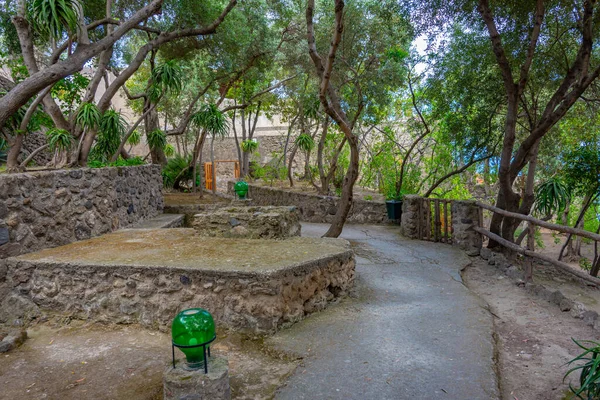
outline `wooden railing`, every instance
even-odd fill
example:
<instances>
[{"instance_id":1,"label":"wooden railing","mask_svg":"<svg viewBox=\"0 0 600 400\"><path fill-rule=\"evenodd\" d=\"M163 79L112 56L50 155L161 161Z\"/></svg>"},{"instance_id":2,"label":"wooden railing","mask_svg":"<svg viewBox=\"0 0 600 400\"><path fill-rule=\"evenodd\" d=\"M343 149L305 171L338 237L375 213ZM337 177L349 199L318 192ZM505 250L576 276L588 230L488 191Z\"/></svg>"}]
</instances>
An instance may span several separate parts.
<instances>
[{"instance_id":1,"label":"wooden railing","mask_svg":"<svg viewBox=\"0 0 600 400\"><path fill-rule=\"evenodd\" d=\"M419 239L452 244L452 231L451 200L439 199L422 198L419 205L418 232Z\"/></svg>"},{"instance_id":2,"label":"wooden railing","mask_svg":"<svg viewBox=\"0 0 600 400\"><path fill-rule=\"evenodd\" d=\"M542 227L563 233L566 233L590 239L600 243L600 235L595 233L562 225L554 224L526 215L506 211L484 203L478 202L476 204L480 209L482 214L483 209L488 210L506 217L513 218L527 222L528 236L528 245L524 248L491 232L480 225L473 227L473 230L507 248L520 254L542 260L555 266L559 269L565 272L578 277L595 286L600 288L600 279L589 274L581 270L576 269L565 263L543 254L534 252L534 234L536 226ZM531 280L533 272L533 265L529 262L526 266L525 276L526 280Z\"/></svg>"}]
</instances>

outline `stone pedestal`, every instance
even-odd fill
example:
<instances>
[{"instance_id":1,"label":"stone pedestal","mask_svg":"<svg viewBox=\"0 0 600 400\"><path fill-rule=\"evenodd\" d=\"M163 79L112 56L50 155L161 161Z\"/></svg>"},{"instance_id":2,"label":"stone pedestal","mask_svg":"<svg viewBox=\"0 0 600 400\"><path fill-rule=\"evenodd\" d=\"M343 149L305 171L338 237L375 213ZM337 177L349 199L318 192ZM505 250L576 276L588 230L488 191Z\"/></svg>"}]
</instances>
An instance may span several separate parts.
<instances>
[{"instance_id":1,"label":"stone pedestal","mask_svg":"<svg viewBox=\"0 0 600 400\"><path fill-rule=\"evenodd\" d=\"M416 195L406 195L403 199L402 209L401 230L402 235L408 238L415 239L419 238L418 231L419 233L419 217L420 203L422 202L422 198Z\"/></svg>"},{"instance_id":2,"label":"stone pedestal","mask_svg":"<svg viewBox=\"0 0 600 400\"><path fill-rule=\"evenodd\" d=\"M184 362L182 359L177 363L175 368L171 365L164 371L163 384L164 400L231 400L231 394L228 371L228 362L225 358L215 357L209 357L208 374L204 374L204 369L190 371L183 368Z\"/></svg>"},{"instance_id":3,"label":"stone pedestal","mask_svg":"<svg viewBox=\"0 0 600 400\"><path fill-rule=\"evenodd\" d=\"M477 232L473 230L473 226L480 226L480 218L479 209L474 201L454 201L452 204L452 224L453 230L452 243L466 251L468 255L478 255L482 247L482 236Z\"/></svg>"}]
</instances>

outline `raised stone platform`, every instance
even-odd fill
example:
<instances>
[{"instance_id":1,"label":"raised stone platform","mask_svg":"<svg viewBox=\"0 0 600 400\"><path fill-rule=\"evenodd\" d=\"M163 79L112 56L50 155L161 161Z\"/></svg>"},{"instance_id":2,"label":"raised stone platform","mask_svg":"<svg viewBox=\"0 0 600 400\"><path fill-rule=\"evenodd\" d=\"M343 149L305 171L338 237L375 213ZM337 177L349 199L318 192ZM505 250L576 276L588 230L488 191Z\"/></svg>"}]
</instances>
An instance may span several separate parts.
<instances>
[{"instance_id":1,"label":"raised stone platform","mask_svg":"<svg viewBox=\"0 0 600 400\"><path fill-rule=\"evenodd\" d=\"M153 218L143 221L132 226L131 229L156 229L175 228L179 228L184 226L185 218L185 214L162 214Z\"/></svg>"},{"instance_id":2,"label":"raised stone platform","mask_svg":"<svg viewBox=\"0 0 600 400\"><path fill-rule=\"evenodd\" d=\"M157 229L153 230L124 230L96 238L0 261L0 283L3 279L11 292L0 306L0 322L17 317L24 318L46 312L82 319L118 323L139 323L146 327L168 330L174 316L182 309L200 306L210 311L218 323L233 329L255 333L269 333L300 320L306 315L324 308L330 300L345 294L354 281L354 257L347 241L338 239L295 238L283 241L198 237L193 229Z\"/></svg>"},{"instance_id":3,"label":"raised stone platform","mask_svg":"<svg viewBox=\"0 0 600 400\"><path fill-rule=\"evenodd\" d=\"M226 207L212 212L196 214L192 221L192 226L201 236L260 239L285 239L300 236L301 228L299 216L296 207L283 207L265 206L263 207Z\"/></svg>"}]
</instances>

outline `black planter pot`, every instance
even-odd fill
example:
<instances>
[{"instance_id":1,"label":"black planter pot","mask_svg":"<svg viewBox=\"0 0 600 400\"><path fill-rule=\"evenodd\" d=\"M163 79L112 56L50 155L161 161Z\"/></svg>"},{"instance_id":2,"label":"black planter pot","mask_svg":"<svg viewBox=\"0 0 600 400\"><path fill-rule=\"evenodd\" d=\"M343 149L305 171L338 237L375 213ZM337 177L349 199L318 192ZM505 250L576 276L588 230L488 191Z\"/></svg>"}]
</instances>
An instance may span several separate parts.
<instances>
[{"instance_id":1,"label":"black planter pot","mask_svg":"<svg viewBox=\"0 0 600 400\"><path fill-rule=\"evenodd\" d=\"M402 208L402 200L386 200L386 205L388 217L391 220L396 220L400 221L401 220Z\"/></svg>"}]
</instances>

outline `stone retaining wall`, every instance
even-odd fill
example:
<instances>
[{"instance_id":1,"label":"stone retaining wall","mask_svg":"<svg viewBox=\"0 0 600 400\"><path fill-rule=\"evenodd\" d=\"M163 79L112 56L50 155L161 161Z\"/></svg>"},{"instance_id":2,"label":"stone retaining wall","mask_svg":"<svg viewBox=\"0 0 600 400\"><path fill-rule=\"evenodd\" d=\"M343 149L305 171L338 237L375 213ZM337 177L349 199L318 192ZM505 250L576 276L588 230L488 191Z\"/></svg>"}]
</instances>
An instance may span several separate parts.
<instances>
[{"instance_id":1,"label":"stone retaining wall","mask_svg":"<svg viewBox=\"0 0 600 400\"><path fill-rule=\"evenodd\" d=\"M286 207L264 206L262 207L230 207L222 208L212 212L197 214L193 217L192 226L201 236L260 239L284 239L301 235L301 228L299 215L295 206Z\"/></svg>"},{"instance_id":2,"label":"stone retaining wall","mask_svg":"<svg viewBox=\"0 0 600 400\"><path fill-rule=\"evenodd\" d=\"M153 217L161 213L163 208L162 181L159 166L147 165L143 166L91 169L87 168L67 170L45 171L0 175L0 259L46 248L59 246L78 240L85 239L131 225L141 220Z\"/></svg>"},{"instance_id":3,"label":"stone retaining wall","mask_svg":"<svg viewBox=\"0 0 600 400\"><path fill-rule=\"evenodd\" d=\"M340 253L266 274L214 271L200 271L194 268L120 265L75 265L70 263L43 262L11 258L0 260L0 282L5 281L10 293L0 305L0 323L8 323L16 318L26 323L47 313L78 319L121 324L138 323L145 327L167 331L175 315L184 308L201 307L210 310L217 323L236 330L253 333L272 333L280 328L299 321L309 314L324 309L329 301L346 294L353 284L355 263L352 251L348 248Z\"/></svg>"},{"instance_id":4,"label":"stone retaining wall","mask_svg":"<svg viewBox=\"0 0 600 400\"><path fill-rule=\"evenodd\" d=\"M297 192L275 188L261 186L253 184L249 184L249 191L248 196L254 206L296 206L300 214L300 220L308 222L327 223L331 223L337 210L338 197L317 195L318 194ZM354 199L347 221L348 223L369 224L375 224L390 223L387 217L386 203L372 201ZM234 195L233 186L234 182L230 181L228 185L228 192Z\"/></svg>"}]
</instances>

